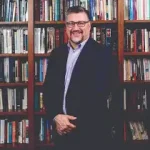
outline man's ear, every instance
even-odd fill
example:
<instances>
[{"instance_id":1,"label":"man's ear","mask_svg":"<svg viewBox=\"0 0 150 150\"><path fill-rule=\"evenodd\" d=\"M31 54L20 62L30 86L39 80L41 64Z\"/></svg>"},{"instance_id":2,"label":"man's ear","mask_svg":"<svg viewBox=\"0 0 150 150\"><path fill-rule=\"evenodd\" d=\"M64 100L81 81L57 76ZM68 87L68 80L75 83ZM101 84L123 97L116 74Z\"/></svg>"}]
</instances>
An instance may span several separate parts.
<instances>
[{"instance_id":1,"label":"man's ear","mask_svg":"<svg viewBox=\"0 0 150 150\"><path fill-rule=\"evenodd\" d=\"M91 30L91 22L89 22L89 30Z\"/></svg>"}]
</instances>

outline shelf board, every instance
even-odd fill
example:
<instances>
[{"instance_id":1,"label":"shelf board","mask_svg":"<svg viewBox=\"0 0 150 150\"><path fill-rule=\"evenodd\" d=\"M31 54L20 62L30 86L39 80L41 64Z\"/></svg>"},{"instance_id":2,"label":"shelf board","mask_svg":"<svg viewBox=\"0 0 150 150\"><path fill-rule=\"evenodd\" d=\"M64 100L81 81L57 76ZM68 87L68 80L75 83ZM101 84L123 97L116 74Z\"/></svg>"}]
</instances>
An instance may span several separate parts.
<instances>
[{"instance_id":1,"label":"shelf board","mask_svg":"<svg viewBox=\"0 0 150 150\"><path fill-rule=\"evenodd\" d=\"M144 111L140 110L134 110L136 111L132 110L127 110L129 111L124 111L124 118L127 120L137 120L142 119L146 117L148 117L149 112L147 111L149 110L142 110Z\"/></svg>"},{"instance_id":2,"label":"shelf board","mask_svg":"<svg viewBox=\"0 0 150 150\"><path fill-rule=\"evenodd\" d=\"M38 86L43 86L43 82L36 82L35 85Z\"/></svg>"},{"instance_id":3,"label":"shelf board","mask_svg":"<svg viewBox=\"0 0 150 150\"><path fill-rule=\"evenodd\" d=\"M123 55L126 56L150 56L150 52L124 52Z\"/></svg>"},{"instance_id":4,"label":"shelf board","mask_svg":"<svg viewBox=\"0 0 150 150\"><path fill-rule=\"evenodd\" d=\"M65 25L65 21L35 21L35 24L40 25L47 25L45 24L50 25L48 24L55 25Z\"/></svg>"},{"instance_id":5,"label":"shelf board","mask_svg":"<svg viewBox=\"0 0 150 150\"><path fill-rule=\"evenodd\" d=\"M10 26L15 25L28 25L28 22L26 21L20 21L18 22L0 22L0 25L12 25Z\"/></svg>"},{"instance_id":6,"label":"shelf board","mask_svg":"<svg viewBox=\"0 0 150 150\"><path fill-rule=\"evenodd\" d=\"M65 21L35 21L35 24L38 25L50 25L48 24L53 25L65 25ZM116 24L117 22L117 20L99 20L95 21L91 21L92 24Z\"/></svg>"},{"instance_id":7,"label":"shelf board","mask_svg":"<svg viewBox=\"0 0 150 150\"><path fill-rule=\"evenodd\" d=\"M46 112L44 111L40 111L42 112L34 112L35 115L46 115Z\"/></svg>"},{"instance_id":8,"label":"shelf board","mask_svg":"<svg viewBox=\"0 0 150 150\"><path fill-rule=\"evenodd\" d=\"M27 81L26 83L6 83L2 82L4 83L0 83L0 87L10 87L23 86L27 86L28 85Z\"/></svg>"},{"instance_id":9,"label":"shelf board","mask_svg":"<svg viewBox=\"0 0 150 150\"><path fill-rule=\"evenodd\" d=\"M36 147L53 147L54 145L54 143L44 143L40 142L42 143L38 142L37 143L39 144L36 144Z\"/></svg>"},{"instance_id":10,"label":"shelf board","mask_svg":"<svg viewBox=\"0 0 150 150\"><path fill-rule=\"evenodd\" d=\"M117 20L99 20L95 21L91 21L92 24L116 24L117 22Z\"/></svg>"},{"instance_id":11,"label":"shelf board","mask_svg":"<svg viewBox=\"0 0 150 150\"><path fill-rule=\"evenodd\" d=\"M0 57L28 57L28 54L0 54Z\"/></svg>"},{"instance_id":12,"label":"shelf board","mask_svg":"<svg viewBox=\"0 0 150 150\"><path fill-rule=\"evenodd\" d=\"M8 149L6 148L13 149L19 149L17 150L23 149L28 147L28 144L24 143L22 144L18 143L20 144L0 144L0 149Z\"/></svg>"},{"instance_id":13,"label":"shelf board","mask_svg":"<svg viewBox=\"0 0 150 150\"><path fill-rule=\"evenodd\" d=\"M134 23L138 24L136 23L140 24L144 24L142 23L147 24L149 24L150 22L150 20L125 20L124 23L129 24L136 24Z\"/></svg>"},{"instance_id":14,"label":"shelf board","mask_svg":"<svg viewBox=\"0 0 150 150\"><path fill-rule=\"evenodd\" d=\"M148 111L149 110L132 110L130 111L124 110L124 113L127 114L133 113L134 114L145 114L146 113L147 115Z\"/></svg>"},{"instance_id":15,"label":"shelf board","mask_svg":"<svg viewBox=\"0 0 150 150\"><path fill-rule=\"evenodd\" d=\"M135 144L137 146L136 144L145 144L143 145L148 144L149 144L149 140L136 140L128 141L129 140L125 141L125 144L133 144L134 145Z\"/></svg>"},{"instance_id":16,"label":"shelf board","mask_svg":"<svg viewBox=\"0 0 150 150\"><path fill-rule=\"evenodd\" d=\"M0 110L0 116L23 116L27 115L27 111L25 112L21 111L23 112L20 111L20 112L9 111L11 112L1 112Z\"/></svg>"},{"instance_id":17,"label":"shelf board","mask_svg":"<svg viewBox=\"0 0 150 150\"><path fill-rule=\"evenodd\" d=\"M42 54L35 54L35 57L49 57L50 55L50 53L46 53Z\"/></svg>"},{"instance_id":18,"label":"shelf board","mask_svg":"<svg viewBox=\"0 0 150 150\"><path fill-rule=\"evenodd\" d=\"M150 84L150 80L146 81L123 81L123 84L128 85L136 85L140 84L141 85L148 84L149 85Z\"/></svg>"}]
</instances>

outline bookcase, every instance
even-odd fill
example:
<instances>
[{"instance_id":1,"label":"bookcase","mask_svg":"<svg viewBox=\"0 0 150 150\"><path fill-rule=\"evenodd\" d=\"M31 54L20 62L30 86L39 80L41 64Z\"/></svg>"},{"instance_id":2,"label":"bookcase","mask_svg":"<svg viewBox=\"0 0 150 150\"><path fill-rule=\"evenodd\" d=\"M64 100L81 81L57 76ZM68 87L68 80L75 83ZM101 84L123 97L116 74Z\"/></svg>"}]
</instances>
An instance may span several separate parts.
<instances>
[{"instance_id":1,"label":"bookcase","mask_svg":"<svg viewBox=\"0 0 150 150\"><path fill-rule=\"evenodd\" d=\"M1 13L1 19L0 26L3 34L19 34L18 32L22 33L17 44L22 43L20 50L24 50L21 52L12 51L16 48L12 43L11 49L8 45L7 51L3 52L6 44L10 39L3 39L1 35L0 36L2 42L0 42L0 103L1 103L3 94L5 98L4 108L7 106L8 94L10 100L17 92L15 106L11 104L5 111L1 104L0 105L0 137L0 149L27 149L31 150L52 149L54 145L51 140L50 130L51 126L46 115L42 100L43 96L42 91L42 87L46 71L47 59L53 48L58 46L62 43L67 42L67 38L65 34L65 25L64 21L65 11L69 6L81 4L89 9L95 6L94 0L90 0L90 7L88 7L87 0L48 0L20 0L8 1L2 0L0 3L0 8L6 7L5 14L5 20L2 14L2 9L0 9ZM112 84L112 92L110 96L111 101L108 101L112 122L112 129L115 133L113 138L116 145L120 145L122 149L145 149L150 146L149 138L150 134L149 111L149 80L146 74L140 81L137 77L135 66L137 66L137 58L139 63L143 62L143 57L146 62L149 62L150 52L149 54L150 43L146 53L142 48L143 44L137 46L143 51L136 51L134 38L137 32L135 29L139 29L138 35L136 39L137 44L142 40L145 45L144 38L148 35L147 30L139 30L142 29L149 29L150 20L127 18L126 12L128 13L133 17L128 9L134 4L132 0L99 0L101 5L106 5L105 9L103 8L101 12L96 12L103 15L96 16L92 16L92 26L91 37L95 39L100 43L108 45L112 44L113 53ZM133 137L131 127L133 124L143 126L142 130L147 131L148 139L137 139ZM126 63L130 64L133 62L134 69L129 69L135 71L129 79L125 74L127 71ZM27 140L20 139L16 140L13 136L18 136L12 132L9 136L13 135L9 140L8 135L12 128L18 133L23 135ZM9 68L13 68L10 75L9 76L10 81L5 79L6 74L1 73L6 69L9 63ZM20 13L25 15L22 20L15 17L14 12L17 13L16 16ZM12 17L7 10L11 8L14 11ZM146 3L150 2L150 0L140 0ZM23 8L26 7L26 13L23 13ZM147 35L140 37L143 32ZM144 99L144 103L140 103L142 98ZM134 39L132 44L130 43L132 38ZM103 12L108 12L104 16ZM15 73L13 70L14 69L18 70ZM22 129L18 130L18 125ZM47 10L51 11L48 15ZM148 12L150 8L146 7ZM148 66L146 71L150 70ZM20 8L20 12L18 12L18 8ZM126 10L124 14L123 8ZM18 101L22 98L22 102ZM5 128L4 132L1 131ZM134 0L136 3L138 0ZM127 5L127 1L130 6ZM2 30L3 28L7 31ZM111 8L111 3L113 7ZM14 64L16 63L18 67Z\"/></svg>"},{"instance_id":2,"label":"bookcase","mask_svg":"<svg viewBox=\"0 0 150 150\"><path fill-rule=\"evenodd\" d=\"M123 130L124 128L123 134L124 144L125 149L148 149L150 144L149 139L150 133L149 122L150 124L149 115L149 105L150 107L149 98L149 58L149 31L150 19L149 15L150 9L149 5L150 1L143 0L139 1L124 0L122 3L124 10L122 30L123 35L121 35L122 41L122 46L120 50L119 62L120 68L119 70L120 74L120 82L122 86L122 94L123 118Z\"/></svg>"}]
</instances>

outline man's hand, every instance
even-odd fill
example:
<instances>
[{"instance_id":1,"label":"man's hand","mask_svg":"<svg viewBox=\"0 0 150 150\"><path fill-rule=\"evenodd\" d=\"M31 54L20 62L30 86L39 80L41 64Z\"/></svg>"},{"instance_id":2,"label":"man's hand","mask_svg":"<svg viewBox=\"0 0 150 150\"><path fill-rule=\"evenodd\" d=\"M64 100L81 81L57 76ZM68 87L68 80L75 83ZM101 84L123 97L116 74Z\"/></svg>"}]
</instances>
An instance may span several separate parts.
<instances>
[{"instance_id":1,"label":"man's hand","mask_svg":"<svg viewBox=\"0 0 150 150\"><path fill-rule=\"evenodd\" d=\"M68 133L74 129L75 128L77 127L73 124L69 122L72 120L75 120L76 118L76 117L68 115L60 114L58 114L54 119L54 120L56 124L56 129L58 134L61 135Z\"/></svg>"}]
</instances>

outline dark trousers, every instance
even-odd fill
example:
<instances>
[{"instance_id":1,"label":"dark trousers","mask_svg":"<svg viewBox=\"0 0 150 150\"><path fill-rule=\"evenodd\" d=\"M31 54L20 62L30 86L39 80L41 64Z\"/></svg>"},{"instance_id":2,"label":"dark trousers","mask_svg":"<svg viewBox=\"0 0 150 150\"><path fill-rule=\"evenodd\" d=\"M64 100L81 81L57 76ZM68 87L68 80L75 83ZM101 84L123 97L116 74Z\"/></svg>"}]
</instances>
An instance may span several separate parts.
<instances>
[{"instance_id":1,"label":"dark trousers","mask_svg":"<svg viewBox=\"0 0 150 150\"><path fill-rule=\"evenodd\" d=\"M80 137L77 131L74 131L74 132L64 135L61 136L57 134L55 134L54 141L54 146L55 144L54 149L55 150L80 150L81 148L80 149L81 144L80 141Z\"/></svg>"}]
</instances>

